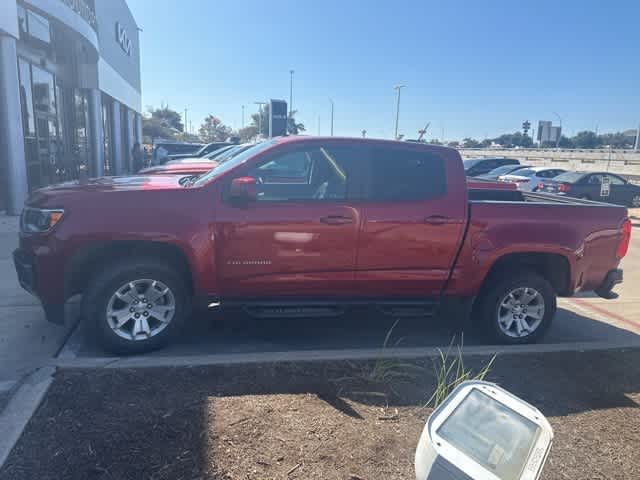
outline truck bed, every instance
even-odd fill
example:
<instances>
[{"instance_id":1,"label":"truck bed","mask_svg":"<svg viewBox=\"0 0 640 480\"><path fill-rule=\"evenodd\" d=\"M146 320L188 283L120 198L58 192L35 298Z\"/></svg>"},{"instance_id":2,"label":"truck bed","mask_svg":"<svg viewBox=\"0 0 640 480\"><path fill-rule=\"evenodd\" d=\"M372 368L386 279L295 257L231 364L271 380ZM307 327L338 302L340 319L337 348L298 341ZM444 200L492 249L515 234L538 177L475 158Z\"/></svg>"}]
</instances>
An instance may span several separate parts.
<instances>
[{"instance_id":1,"label":"truck bed","mask_svg":"<svg viewBox=\"0 0 640 480\"><path fill-rule=\"evenodd\" d=\"M594 206L618 208L625 208L620 206L607 203L588 200L545 193L525 192L514 190L472 189L469 190L469 202L476 202L501 203L539 203L565 205L586 206Z\"/></svg>"}]
</instances>

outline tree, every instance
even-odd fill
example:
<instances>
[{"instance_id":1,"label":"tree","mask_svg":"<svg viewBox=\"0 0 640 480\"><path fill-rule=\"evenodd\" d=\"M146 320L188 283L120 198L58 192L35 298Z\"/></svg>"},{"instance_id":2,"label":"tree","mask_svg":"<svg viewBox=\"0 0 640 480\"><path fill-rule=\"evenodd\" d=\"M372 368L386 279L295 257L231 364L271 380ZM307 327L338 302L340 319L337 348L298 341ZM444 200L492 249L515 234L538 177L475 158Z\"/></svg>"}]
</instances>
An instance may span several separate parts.
<instances>
[{"instance_id":1,"label":"tree","mask_svg":"<svg viewBox=\"0 0 640 480\"><path fill-rule=\"evenodd\" d=\"M481 143L476 140L469 137L467 137L462 140L462 147L465 148L477 148L481 146Z\"/></svg>"},{"instance_id":2,"label":"tree","mask_svg":"<svg viewBox=\"0 0 640 480\"><path fill-rule=\"evenodd\" d=\"M253 140L256 136L258 132L256 131L258 130L256 126L250 125L248 126L243 128L238 131L239 141L243 143Z\"/></svg>"},{"instance_id":3,"label":"tree","mask_svg":"<svg viewBox=\"0 0 640 480\"><path fill-rule=\"evenodd\" d=\"M148 112L152 119L156 119L162 124L169 128L175 129L180 132L184 132L184 127L181 116L178 112L171 109L166 105L161 105L161 107L156 109L149 107Z\"/></svg>"},{"instance_id":4,"label":"tree","mask_svg":"<svg viewBox=\"0 0 640 480\"><path fill-rule=\"evenodd\" d=\"M232 133L232 129L222 123L220 119L212 115L207 115L199 129L199 135L204 142L210 142L223 141L227 140Z\"/></svg>"},{"instance_id":5,"label":"tree","mask_svg":"<svg viewBox=\"0 0 640 480\"><path fill-rule=\"evenodd\" d=\"M295 118L296 113L297 115L297 110L293 110L288 114L287 123L287 131L289 134L296 135L306 130L304 124L300 123L296 123Z\"/></svg>"},{"instance_id":6,"label":"tree","mask_svg":"<svg viewBox=\"0 0 640 480\"><path fill-rule=\"evenodd\" d=\"M575 146L572 140L572 139L569 138L563 135L561 135L558 145L561 148L575 148Z\"/></svg>"},{"instance_id":7,"label":"tree","mask_svg":"<svg viewBox=\"0 0 640 480\"><path fill-rule=\"evenodd\" d=\"M435 138L432 139L428 142L433 145L442 145L442 143L439 139Z\"/></svg>"},{"instance_id":8,"label":"tree","mask_svg":"<svg viewBox=\"0 0 640 480\"><path fill-rule=\"evenodd\" d=\"M602 146L609 146L612 148L621 148L632 147L635 139L632 137L626 137L622 132L617 132L615 133L611 133L600 135L599 138Z\"/></svg>"},{"instance_id":9,"label":"tree","mask_svg":"<svg viewBox=\"0 0 640 480\"><path fill-rule=\"evenodd\" d=\"M175 139L177 135L183 132L183 126L180 115L176 111L172 110L166 105L161 105L161 107L156 109L149 107L147 112L143 117L143 136L147 138L148 143L152 142L154 138Z\"/></svg>"},{"instance_id":10,"label":"tree","mask_svg":"<svg viewBox=\"0 0 640 480\"><path fill-rule=\"evenodd\" d=\"M600 145L600 139L595 132L591 131L580 131L571 139L574 146L576 148L590 149L595 148Z\"/></svg>"},{"instance_id":11,"label":"tree","mask_svg":"<svg viewBox=\"0 0 640 480\"><path fill-rule=\"evenodd\" d=\"M517 131L517 132L510 134L504 134L492 140L496 143L505 147L530 147L533 143L531 137L525 135L521 132Z\"/></svg>"}]
</instances>

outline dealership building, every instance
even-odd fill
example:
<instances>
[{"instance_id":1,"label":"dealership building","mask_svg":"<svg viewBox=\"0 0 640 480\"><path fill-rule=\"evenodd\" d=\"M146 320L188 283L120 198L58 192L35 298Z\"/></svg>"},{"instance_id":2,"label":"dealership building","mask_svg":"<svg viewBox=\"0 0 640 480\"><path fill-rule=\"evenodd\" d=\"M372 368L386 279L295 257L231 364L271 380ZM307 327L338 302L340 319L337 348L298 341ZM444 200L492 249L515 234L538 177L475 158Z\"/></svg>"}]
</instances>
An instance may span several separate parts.
<instances>
[{"instance_id":1,"label":"dealership building","mask_svg":"<svg viewBox=\"0 0 640 480\"><path fill-rule=\"evenodd\" d=\"M47 185L90 176L123 174L130 171L132 146L142 135L140 61L138 26L124 0L0 0L0 209L18 215L30 191Z\"/></svg>"}]
</instances>

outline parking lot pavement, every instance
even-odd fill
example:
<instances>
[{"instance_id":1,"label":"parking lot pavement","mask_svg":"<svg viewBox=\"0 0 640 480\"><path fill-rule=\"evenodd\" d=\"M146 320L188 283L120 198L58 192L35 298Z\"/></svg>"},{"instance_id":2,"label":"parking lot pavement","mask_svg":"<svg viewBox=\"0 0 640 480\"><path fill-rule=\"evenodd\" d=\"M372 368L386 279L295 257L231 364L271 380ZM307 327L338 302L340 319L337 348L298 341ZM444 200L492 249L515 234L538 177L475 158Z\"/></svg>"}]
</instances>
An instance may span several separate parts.
<instances>
[{"instance_id":1,"label":"parking lot pavement","mask_svg":"<svg viewBox=\"0 0 640 480\"><path fill-rule=\"evenodd\" d=\"M71 326L59 326L47 322L38 301L19 286L13 265L11 255L17 244L18 218L0 215L0 391L11 386L23 376L47 362L60 348L68 336ZM73 310L73 304L68 307Z\"/></svg>"}]
</instances>

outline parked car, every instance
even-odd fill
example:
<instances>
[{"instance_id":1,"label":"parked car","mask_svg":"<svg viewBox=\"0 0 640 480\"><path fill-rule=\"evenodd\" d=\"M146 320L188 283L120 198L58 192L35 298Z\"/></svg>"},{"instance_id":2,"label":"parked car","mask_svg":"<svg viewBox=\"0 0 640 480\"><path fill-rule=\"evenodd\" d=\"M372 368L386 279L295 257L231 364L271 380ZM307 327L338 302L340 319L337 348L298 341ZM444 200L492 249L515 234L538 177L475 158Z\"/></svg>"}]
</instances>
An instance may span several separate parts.
<instances>
[{"instance_id":1,"label":"parked car","mask_svg":"<svg viewBox=\"0 0 640 480\"><path fill-rule=\"evenodd\" d=\"M504 165L500 167L496 168L485 174L476 176L475 178L486 180L497 180L499 176L509 174L514 172L520 169L529 168L531 165L508 164L510 165Z\"/></svg>"},{"instance_id":2,"label":"parked car","mask_svg":"<svg viewBox=\"0 0 640 480\"><path fill-rule=\"evenodd\" d=\"M235 145L238 143L228 142L213 142L207 144L203 146L199 149L194 152L190 153L180 154L169 154L168 157L169 160L175 160L183 158L192 157L200 158L217 150L223 147Z\"/></svg>"},{"instance_id":3,"label":"parked car","mask_svg":"<svg viewBox=\"0 0 640 480\"><path fill-rule=\"evenodd\" d=\"M550 180L545 180L539 183L539 191L589 200L594 200L628 206L636 208L640 207L640 186L632 184L620 176L606 172L566 172Z\"/></svg>"},{"instance_id":4,"label":"parked car","mask_svg":"<svg viewBox=\"0 0 640 480\"><path fill-rule=\"evenodd\" d=\"M518 190L529 191L534 191L538 190L540 182L556 177L561 174L566 172L566 170L550 167L529 167L531 168L520 169L506 175L501 175L498 179L505 182L516 183Z\"/></svg>"},{"instance_id":5,"label":"parked car","mask_svg":"<svg viewBox=\"0 0 640 480\"><path fill-rule=\"evenodd\" d=\"M177 142L173 141L159 141L153 143L152 164L157 164L164 163L168 160L169 156L181 155L190 156L196 153L202 148L202 144Z\"/></svg>"},{"instance_id":6,"label":"parked car","mask_svg":"<svg viewBox=\"0 0 640 480\"><path fill-rule=\"evenodd\" d=\"M519 165L520 163L518 159L504 158L473 158L463 160L465 175L468 176L473 176L473 177L485 174L501 166L508 165Z\"/></svg>"},{"instance_id":7,"label":"parked car","mask_svg":"<svg viewBox=\"0 0 640 480\"><path fill-rule=\"evenodd\" d=\"M231 149L232 149L238 146L234 144L235 145L228 145L220 148L201 157L186 157L167 161L166 164L186 163L195 162L200 162L209 160L213 160L229 151Z\"/></svg>"},{"instance_id":8,"label":"parked car","mask_svg":"<svg viewBox=\"0 0 640 480\"><path fill-rule=\"evenodd\" d=\"M82 318L107 350L123 353L145 352L173 340L190 316L191 308L214 303L239 306L256 317L339 315L346 306L366 303L394 316L437 313L455 324L474 322L496 341L514 345L535 341L548 329L556 310L556 296L570 296L577 291L593 291L608 298L614 285L623 281L619 264L629 245L631 225L624 207L512 190L468 189L460 154L454 149L425 144L367 139L289 136L256 144L182 187L177 176L150 175L126 177L106 177L42 188L32 193L22 214L19 246L13 257L20 284L39 298L50 321L63 322L65 300L76 294L82 294Z\"/></svg>"}]
</instances>

